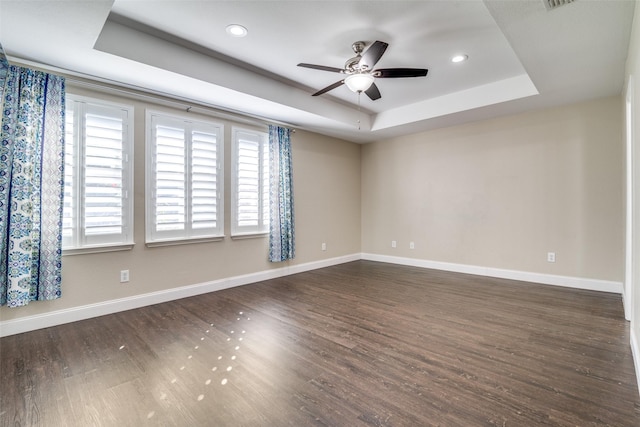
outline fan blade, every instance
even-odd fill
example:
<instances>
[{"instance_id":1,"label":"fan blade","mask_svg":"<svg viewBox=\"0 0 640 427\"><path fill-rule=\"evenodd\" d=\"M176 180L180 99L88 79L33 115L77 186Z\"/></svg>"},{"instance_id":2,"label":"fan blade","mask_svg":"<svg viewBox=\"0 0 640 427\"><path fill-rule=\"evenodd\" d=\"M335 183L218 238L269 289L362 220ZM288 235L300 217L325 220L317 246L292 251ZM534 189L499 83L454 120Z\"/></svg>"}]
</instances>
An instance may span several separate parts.
<instances>
[{"instance_id":1,"label":"fan blade","mask_svg":"<svg viewBox=\"0 0 640 427\"><path fill-rule=\"evenodd\" d=\"M321 95L340 86L344 84L344 80L342 80L324 88L313 94L312 96L316 96Z\"/></svg>"},{"instance_id":2,"label":"fan blade","mask_svg":"<svg viewBox=\"0 0 640 427\"><path fill-rule=\"evenodd\" d=\"M384 53L388 46L388 44L384 42L380 41L375 41L363 54L358 64L360 68L365 68L371 70L380 59Z\"/></svg>"},{"instance_id":3,"label":"fan blade","mask_svg":"<svg viewBox=\"0 0 640 427\"><path fill-rule=\"evenodd\" d=\"M384 78L393 78L416 77L423 77L427 75L428 71L427 69L401 68L391 68L389 69L378 69L373 71L372 73L375 77Z\"/></svg>"},{"instance_id":4,"label":"fan blade","mask_svg":"<svg viewBox=\"0 0 640 427\"><path fill-rule=\"evenodd\" d=\"M372 84L365 92L368 97L372 100L374 101L381 98L381 95L379 90L375 83L372 83Z\"/></svg>"},{"instance_id":5,"label":"fan blade","mask_svg":"<svg viewBox=\"0 0 640 427\"><path fill-rule=\"evenodd\" d=\"M308 68L325 71L340 73L344 73L346 71L344 70L339 68L320 65L310 64L304 63L300 63L296 66Z\"/></svg>"}]
</instances>

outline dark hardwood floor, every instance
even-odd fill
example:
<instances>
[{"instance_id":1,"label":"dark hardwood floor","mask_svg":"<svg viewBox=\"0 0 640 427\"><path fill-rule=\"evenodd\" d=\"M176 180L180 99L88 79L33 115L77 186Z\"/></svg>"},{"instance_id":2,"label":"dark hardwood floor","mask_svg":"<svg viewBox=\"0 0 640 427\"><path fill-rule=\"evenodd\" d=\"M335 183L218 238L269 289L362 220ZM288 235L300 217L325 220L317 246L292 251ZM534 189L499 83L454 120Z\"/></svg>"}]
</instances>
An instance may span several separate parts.
<instances>
[{"instance_id":1,"label":"dark hardwood floor","mask_svg":"<svg viewBox=\"0 0 640 427\"><path fill-rule=\"evenodd\" d=\"M640 426L640 401L629 344L628 324L623 318L621 296L363 261L360 261L172 302L0 339L0 425L5 426L536 426Z\"/></svg>"}]
</instances>

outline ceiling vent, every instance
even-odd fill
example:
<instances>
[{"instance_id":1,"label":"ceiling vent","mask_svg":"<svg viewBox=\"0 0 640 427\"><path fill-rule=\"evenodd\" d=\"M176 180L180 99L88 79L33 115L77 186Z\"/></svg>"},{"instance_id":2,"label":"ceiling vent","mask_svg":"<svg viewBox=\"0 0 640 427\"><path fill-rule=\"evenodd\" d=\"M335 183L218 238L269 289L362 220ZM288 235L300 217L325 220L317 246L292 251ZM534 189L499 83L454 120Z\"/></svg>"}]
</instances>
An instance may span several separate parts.
<instances>
[{"instance_id":1,"label":"ceiling vent","mask_svg":"<svg viewBox=\"0 0 640 427\"><path fill-rule=\"evenodd\" d=\"M576 0L542 0L547 10L552 10L564 5L571 3Z\"/></svg>"}]
</instances>

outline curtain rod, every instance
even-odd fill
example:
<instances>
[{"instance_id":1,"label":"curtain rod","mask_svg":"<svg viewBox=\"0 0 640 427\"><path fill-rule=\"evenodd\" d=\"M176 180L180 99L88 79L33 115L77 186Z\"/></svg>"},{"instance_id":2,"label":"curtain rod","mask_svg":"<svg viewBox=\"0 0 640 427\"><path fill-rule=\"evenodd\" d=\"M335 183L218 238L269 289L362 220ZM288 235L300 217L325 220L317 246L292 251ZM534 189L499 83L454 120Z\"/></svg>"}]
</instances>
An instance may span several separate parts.
<instances>
[{"instance_id":1,"label":"curtain rod","mask_svg":"<svg viewBox=\"0 0 640 427\"><path fill-rule=\"evenodd\" d=\"M224 119L236 121L254 125L264 125L275 124L290 127L292 132L295 133L295 125L266 118L258 115L254 115L208 103L180 96L99 77L12 56L6 56L11 61L39 68L46 71L63 74L66 80L73 85L104 92L114 92L140 100L146 100L166 106L177 108L190 112L196 109L201 113Z\"/></svg>"}]
</instances>

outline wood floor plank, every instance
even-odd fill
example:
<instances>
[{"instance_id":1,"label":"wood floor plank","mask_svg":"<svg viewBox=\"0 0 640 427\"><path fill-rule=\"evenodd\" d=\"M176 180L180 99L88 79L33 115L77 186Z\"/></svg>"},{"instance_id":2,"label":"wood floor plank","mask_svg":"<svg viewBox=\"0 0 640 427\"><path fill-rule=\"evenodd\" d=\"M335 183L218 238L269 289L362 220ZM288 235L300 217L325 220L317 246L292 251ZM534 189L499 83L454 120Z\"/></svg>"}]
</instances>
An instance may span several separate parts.
<instances>
[{"instance_id":1,"label":"wood floor plank","mask_svg":"<svg viewBox=\"0 0 640 427\"><path fill-rule=\"evenodd\" d=\"M0 426L448 426L640 426L640 401L629 343L629 324L624 320L620 295L542 285L364 261L360 261L0 339Z\"/></svg>"}]
</instances>

